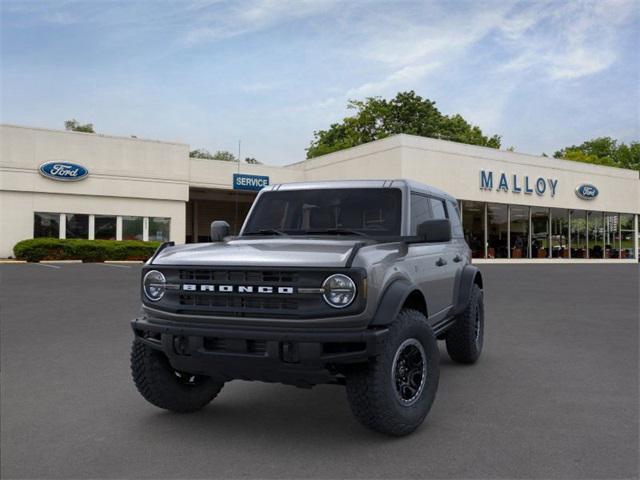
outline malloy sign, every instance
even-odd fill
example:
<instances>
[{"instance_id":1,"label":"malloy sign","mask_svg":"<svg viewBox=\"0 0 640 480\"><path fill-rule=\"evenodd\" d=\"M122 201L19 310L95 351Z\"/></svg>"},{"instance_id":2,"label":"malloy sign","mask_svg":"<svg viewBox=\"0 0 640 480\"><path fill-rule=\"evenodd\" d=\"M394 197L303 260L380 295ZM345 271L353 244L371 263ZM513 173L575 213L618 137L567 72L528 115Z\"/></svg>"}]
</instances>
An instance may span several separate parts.
<instances>
[{"instance_id":1,"label":"malloy sign","mask_svg":"<svg viewBox=\"0 0 640 480\"><path fill-rule=\"evenodd\" d=\"M534 193L540 196L548 195L554 197L557 191L558 183L558 179L539 177L531 177L528 175L508 174L503 172L496 173L486 170L480 170L480 190L493 190L506 192L530 194Z\"/></svg>"}]
</instances>

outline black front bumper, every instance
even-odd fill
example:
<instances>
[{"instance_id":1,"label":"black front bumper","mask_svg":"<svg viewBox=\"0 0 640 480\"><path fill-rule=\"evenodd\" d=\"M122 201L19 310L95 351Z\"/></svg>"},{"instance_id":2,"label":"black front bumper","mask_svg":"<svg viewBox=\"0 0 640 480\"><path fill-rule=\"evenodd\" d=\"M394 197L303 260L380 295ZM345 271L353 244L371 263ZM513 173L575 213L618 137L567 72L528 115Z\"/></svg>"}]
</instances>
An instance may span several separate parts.
<instances>
[{"instance_id":1,"label":"black front bumper","mask_svg":"<svg viewBox=\"0 0 640 480\"><path fill-rule=\"evenodd\" d=\"M163 352L176 370L231 379L257 380L305 386L339 381L345 365L363 363L379 354L388 330L384 328L359 330L315 329L296 330L277 328L232 328L225 326L187 324L162 321L143 317L131 321L136 340Z\"/></svg>"}]
</instances>

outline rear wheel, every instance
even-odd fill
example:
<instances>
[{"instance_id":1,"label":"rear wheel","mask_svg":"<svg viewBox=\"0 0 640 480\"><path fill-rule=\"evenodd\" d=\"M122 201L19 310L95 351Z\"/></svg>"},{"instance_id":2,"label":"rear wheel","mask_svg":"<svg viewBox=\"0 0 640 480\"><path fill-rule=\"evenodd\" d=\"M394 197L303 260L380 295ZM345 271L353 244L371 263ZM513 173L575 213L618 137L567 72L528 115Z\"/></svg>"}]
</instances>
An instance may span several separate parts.
<instances>
[{"instance_id":1,"label":"rear wheel","mask_svg":"<svg viewBox=\"0 0 640 480\"><path fill-rule=\"evenodd\" d=\"M134 382L138 390L145 399L157 407L176 412L183 413L194 412L200 410L213 400L223 387L224 382L215 380L210 377L179 371L172 368L167 358L163 353L148 346L138 341L134 341L132 346L131 361L131 369Z\"/></svg>"},{"instance_id":2,"label":"rear wheel","mask_svg":"<svg viewBox=\"0 0 640 480\"><path fill-rule=\"evenodd\" d=\"M419 427L428 413L434 401L439 379L439 359L436 339L423 314L415 310L403 309L392 324L382 352L376 359L365 365L356 367L346 375L347 394L352 411L358 420L367 427L380 432L398 436L407 435Z\"/></svg>"},{"instance_id":3,"label":"rear wheel","mask_svg":"<svg viewBox=\"0 0 640 480\"><path fill-rule=\"evenodd\" d=\"M457 362L469 364L475 363L478 359L482 351L484 335L484 315L483 292L477 284L473 284L470 294L469 302L464 312L457 318L455 323L447 333L446 338L446 343L447 351L451 359Z\"/></svg>"}]
</instances>

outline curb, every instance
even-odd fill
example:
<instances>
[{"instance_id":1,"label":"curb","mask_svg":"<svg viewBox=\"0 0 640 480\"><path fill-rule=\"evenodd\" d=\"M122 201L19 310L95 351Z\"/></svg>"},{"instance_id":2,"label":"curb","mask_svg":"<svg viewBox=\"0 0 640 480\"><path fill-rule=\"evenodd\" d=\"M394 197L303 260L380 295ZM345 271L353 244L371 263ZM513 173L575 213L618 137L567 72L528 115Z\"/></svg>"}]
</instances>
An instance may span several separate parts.
<instances>
[{"instance_id":1,"label":"curb","mask_svg":"<svg viewBox=\"0 0 640 480\"><path fill-rule=\"evenodd\" d=\"M79 264L83 263L82 260L42 260L37 263L48 264L56 264L60 263L65 264Z\"/></svg>"},{"instance_id":2,"label":"curb","mask_svg":"<svg viewBox=\"0 0 640 480\"><path fill-rule=\"evenodd\" d=\"M26 260L22 260L4 259L0 259L0 264L23 264L28 262Z\"/></svg>"},{"instance_id":3,"label":"curb","mask_svg":"<svg viewBox=\"0 0 640 480\"><path fill-rule=\"evenodd\" d=\"M126 260L106 260L102 263L109 264L141 264L145 263L143 261L131 260L130 261Z\"/></svg>"}]
</instances>

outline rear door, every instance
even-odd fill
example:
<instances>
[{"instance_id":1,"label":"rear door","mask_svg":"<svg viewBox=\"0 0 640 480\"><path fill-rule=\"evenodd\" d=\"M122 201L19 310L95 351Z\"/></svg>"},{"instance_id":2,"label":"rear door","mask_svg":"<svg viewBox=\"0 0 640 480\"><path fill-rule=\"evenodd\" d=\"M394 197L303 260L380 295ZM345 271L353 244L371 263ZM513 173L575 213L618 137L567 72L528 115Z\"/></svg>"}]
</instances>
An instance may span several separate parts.
<instances>
[{"instance_id":1,"label":"rear door","mask_svg":"<svg viewBox=\"0 0 640 480\"><path fill-rule=\"evenodd\" d=\"M409 245L409 254L406 260L413 265L409 266L411 274L415 278L418 285L425 295L430 319L437 320L444 317L451 306L453 296L452 287L453 280L449 279L452 260L449 243L414 243ZM433 219L435 214L441 215L438 211L433 211L430 197L421 193L412 192L410 212L411 220L411 236L416 234L417 225L429 219ZM440 208L436 203L435 207Z\"/></svg>"},{"instance_id":2,"label":"rear door","mask_svg":"<svg viewBox=\"0 0 640 480\"><path fill-rule=\"evenodd\" d=\"M460 269L462 258L459 254L455 241L451 240L442 244L443 249L439 265L441 264L439 281L442 282L442 289L444 293L443 304L448 308L454 306L454 296L458 270ZM446 201L436 197L431 197L430 201L434 219L449 219L453 226L453 219L449 217L456 212L450 212ZM454 232L452 230L452 237Z\"/></svg>"}]
</instances>

